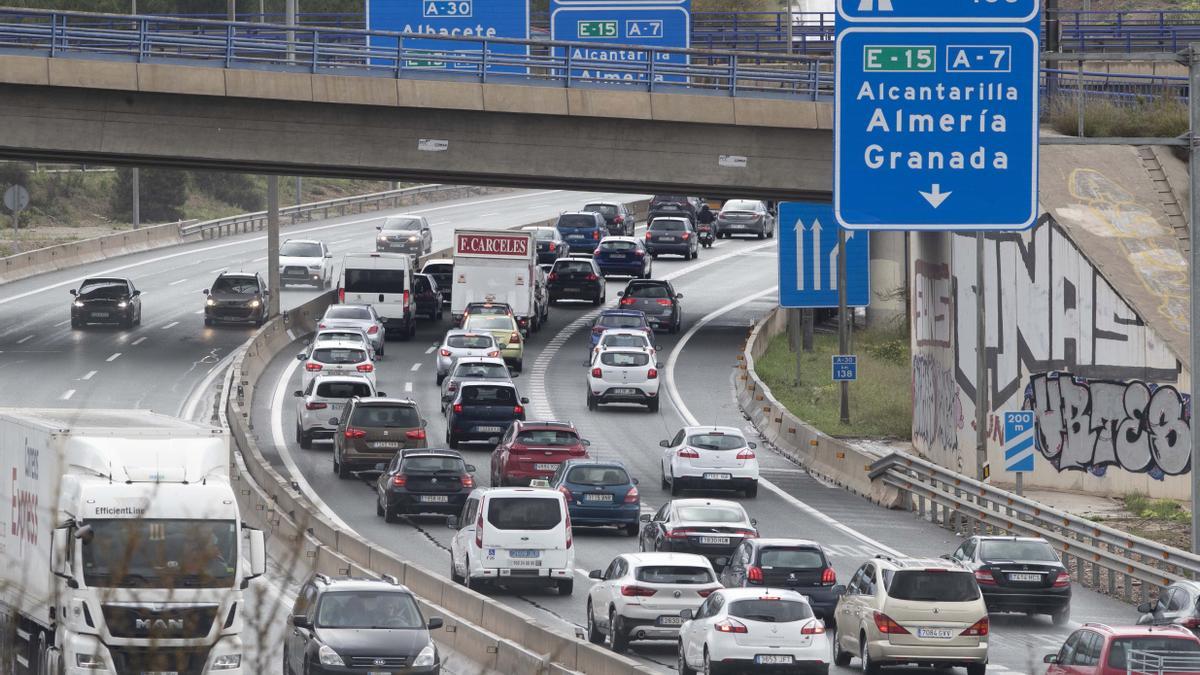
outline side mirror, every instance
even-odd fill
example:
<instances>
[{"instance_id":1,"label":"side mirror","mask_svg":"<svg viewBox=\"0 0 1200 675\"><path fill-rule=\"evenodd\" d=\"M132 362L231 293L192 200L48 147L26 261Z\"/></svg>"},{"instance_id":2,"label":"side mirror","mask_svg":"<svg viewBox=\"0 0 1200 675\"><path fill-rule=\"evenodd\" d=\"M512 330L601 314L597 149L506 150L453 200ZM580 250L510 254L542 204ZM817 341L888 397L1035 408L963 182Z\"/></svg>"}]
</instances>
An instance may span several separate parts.
<instances>
[{"instance_id":1,"label":"side mirror","mask_svg":"<svg viewBox=\"0 0 1200 675\"><path fill-rule=\"evenodd\" d=\"M941 559L949 560L953 560L955 559L953 555L951 554L942 554L938 557Z\"/></svg>"},{"instance_id":2,"label":"side mirror","mask_svg":"<svg viewBox=\"0 0 1200 675\"><path fill-rule=\"evenodd\" d=\"M753 442L748 442L748 447L751 449L757 449L757 444Z\"/></svg>"},{"instance_id":3,"label":"side mirror","mask_svg":"<svg viewBox=\"0 0 1200 675\"><path fill-rule=\"evenodd\" d=\"M436 630L442 628L444 624L444 620L439 617L433 617L428 620L427 625L427 630Z\"/></svg>"},{"instance_id":4,"label":"side mirror","mask_svg":"<svg viewBox=\"0 0 1200 675\"><path fill-rule=\"evenodd\" d=\"M70 289L69 291L70 295L75 296L77 295L77 290L75 289Z\"/></svg>"},{"instance_id":5,"label":"side mirror","mask_svg":"<svg viewBox=\"0 0 1200 675\"><path fill-rule=\"evenodd\" d=\"M624 297L625 294L624 291L620 291L617 293L618 297Z\"/></svg>"},{"instance_id":6,"label":"side mirror","mask_svg":"<svg viewBox=\"0 0 1200 675\"><path fill-rule=\"evenodd\" d=\"M468 473L475 473L477 470L476 466L472 464L466 464L466 469Z\"/></svg>"},{"instance_id":7,"label":"side mirror","mask_svg":"<svg viewBox=\"0 0 1200 675\"><path fill-rule=\"evenodd\" d=\"M684 295L681 293L677 293L675 296L676 299L683 299Z\"/></svg>"},{"instance_id":8,"label":"side mirror","mask_svg":"<svg viewBox=\"0 0 1200 675\"><path fill-rule=\"evenodd\" d=\"M494 445L499 445L500 443L500 437L493 436L488 439L488 443Z\"/></svg>"},{"instance_id":9,"label":"side mirror","mask_svg":"<svg viewBox=\"0 0 1200 675\"><path fill-rule=\"evenodd\" d=\"M509 374L510 378L518 378L520 374L514 370L510 369L509 370Z\"/></svg>"},{"instance_id":10,"label":"side mirror","mask_svg":"<svg viewBox=\"0 0 1200 675\"><path fill-rule=\"evenodd\" d=\"M296 355L297 360L302 361L306 360L307 356L307 355L303 353L300 353Z\"/></svg>"},{"instance_id":11,"label":"side mirror","mask_svg":"<svg viewBox=\"0 0 1200 675\"><path fill-rule=\"evenodd\" d=\"M603 570L591 570L587 576L591 579L603 580Z\"/></svg>"},{"instance_id":12,"label":"side mirror","mask_svg":"<svg viewBox=\"0 0 1200 675\"><path fill-rule=\"evenodd\" d=\"M139 297L141 294L141 290L134 290L131 295L130 297L132 298Z\"/></svg>"},{"instance_id":13,"label":"side mirror","mask_svg":"<svg viewBox=\"0 0 1200 675\"><path fill-rule=\"evenodd\" d=\"M664 448L668 448L672 446L669 440L663 440L659 442L659 446Z\"/></svg>"},{"instance_id":14,"label":"side mirror","mask_svg":"<svg viewBox=\"0 0 1200 675\"><path fill-rule=\"evenodd\" d=\"M292 625L297 628L311 628L311 623L306 615L293 615L291 618Z\"/></svg>"},{"instance_id":15,"label":"side mirror","mask_svg":"<svg viewBox=\"0 0 1200 675\"><path fill-rule=\"evenodd\" d=\"M387 397L387 393L382 391L377 391L376 394L377 397Z\"/></svg>"},{"instance_id":16,"label":"side mirror","mask_svg":"<svg viewBox=\"0 0 1200 675\"><path fill-rule=\"evenodd\" d=\"M592 445L591 444L590 440L584 439L580 442L586 447L590 447Z\"/></svg>"},{"instance_id":17,"label":"side mirror","mask_svg":"<svg viewBox=\"0 0 1200 675\"><path fill-rule=\"evenodd\" d=\"M750 522L753 527L757 527L757 520L753 518L750 521Z\"/></svg>"},{"instance_id":18,"label":"side mirror","mask_svg":"<svg viewBox=\"0 0 1200 675\"><path fill-rule=\"evenodd\" d=\"M1144 614L1148 613L1152 613L1154 611L1155 603L1147 601L1142 603L1137 606L1137 611Z\"/></svg>"},{"instance_id":19,"label":"side mirror","mask_svg":"<svg viewBox=\"0 0 1200 675\"><path fill-rule=\"evenodd\" d=\"M526 405L529 404L529 399L525 397L522 397L520 400L521 403Z\"/></svg>"},{"instance_id":20,"label":"side mirror","mask_svg":"<svg viewBox=\"0 0 1200 675\"><path fill-rule=\"evenodd\" d=\"M376 226L375 230L376 229L378 231L382 231L382 226Z\"/></svg>"},{"instance_id":21,"label":"side mirror","mask_svg":"<svg viewBox=\"0 0 1200 675\"><path fill-rule=\"evenodd\" d=\"M202 294L207 295L211 294L210 293L210 289L206 289L208 288L202 290Z\"/></svg>"},{"instance_id":22,"label":"side mirror","mask_svg":"<svg viewBox=\"0 0 1200 675\"><path fill-rule=\"evenodd\" d=\"M832 587L831 591L836 597L840 597L846 594L846 585L839 584Z\"/></svg>"},{"instance_id":23,"label":"side mirror","mask_svg":"<svg viewBox=\"0 0 1200 675\"><path fill-rule=\"evenodd\" d=\"M680 616L684 621L688 621L692 620L693 616L693 609L685 609L680 611Z\"/></svg>"},{"instance_id":24,"label":"side mirror","mask_svg":"<svg viewBox=\"0 0 1200 675\"><path fill-rule=\"evenodd\" d=\"M642 522L650 522L651 520L651 515L649 514L641 514L639 517L639 521Z\"/></svg>"},{"instance_id":25,"label":"side mirror","mask_svg":"<svg viewBox=\"0 0 1200 675\"><path fill-rule=\"evenodd\" d=\"M74 582L68 562L70 549L72 542L68 527L61 527L53 530L53 554L52 565L53 573L57 576Z\"/></svg>"},{"instance_id":26,"label":"side mirror","mask_svg":"<svg viewBox=\"0 0 1200 675\"><path fill-rule=\"evenodd\" d=\"M661 370L665 368L664 364L662 362L658 362L657 364L656 362L656 369Z\"/></svg>"},{"instance_id":27,"label":"side mirror","mask_svg":"<svg viewBox=\"0 0 1200 675\"><path fill-rule=\"evenodd\" d=\"M636 478L632 478L632 484L636 486L637 485L639 485L639 480Z\"/></svg>"},{"instance_id":28,"label":"side mirror","mask_svg":"<svg viewBox=\"0 0 1200 675\"><path fill-rule=\"evenodd\" d=\"M340 421L338 417L333 417L329 419L328 424L331 426L338 426Z\"/></svg>"},{"instance_id":29,"label":"side mirror","mask_svg":"<svg viewBox=\"0 0 1200 675\"><path fill-rule=\"evenodd\" d=\"M262 530L247 528L249 539L249 549L250 569L249 574L244 576L244 580L255 578L265 574L266 568L266 547L264 534Z\"/></svg>"},{"instance_id":30,"label":"side mirror","mask_svg":"<svg viewBox=\"0 0 1200 675\"><path fill-rule=\"evenodd\" d=\"M451 515L446 517L447 528L455 530L459 529L459 517L455 515Z\"/></svg>"},{"instance_id":31,"label":"side mirror","mask_svg":"<svg viewBox=\"0 0 1200 675\"><path fill-rule=\"evenodd\" d=\"M295 390L293 393L294 398L295 397L300 397L302 398L304 396L303 391L299 390Z\"/></svg>"},{"instance_id":32,"label":"side mirror","mask_svg":"<svg viewBox=\"0 0 1200 675\"><path fill-rule=\"evenodd\" d=\"M381 473L386 471L386 463L378 463L374 465L374 470Z\"/></svg>"},{"instance_id":33,"label":"side mirror","mask_svg":"<svg viewBox=\"0 0 1200 675\"><path fill-rule=\"evenodd\" d=\"M1042 659L1043 663L1054 664L1058 663L1058 654L1047 654Z\"/></svg>"},{"instance_id":34,"label":"side mirror","mask_svg":"<svg viewBox=\"0 0 1200 675\"><path fill-rule=\"evenodd\" d=\"M327 252L326 254L325 252L324 258L331 259L333 258L333 256L331 252Z\"/></svg>"}]
</instances>

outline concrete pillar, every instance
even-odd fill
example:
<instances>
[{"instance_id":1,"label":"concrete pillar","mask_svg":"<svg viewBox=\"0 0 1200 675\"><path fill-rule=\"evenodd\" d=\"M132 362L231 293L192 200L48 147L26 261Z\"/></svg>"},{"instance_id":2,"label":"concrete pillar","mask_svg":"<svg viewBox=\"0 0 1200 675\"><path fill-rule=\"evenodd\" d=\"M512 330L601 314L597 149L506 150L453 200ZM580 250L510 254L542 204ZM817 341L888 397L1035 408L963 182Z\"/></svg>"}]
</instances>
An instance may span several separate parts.
<instances>
[{"instance_id":1,"label":"concrete pillar","mask_svg":"<svg viewBox=\"0 0 1200 675\"><path fill-rule=\"evenodd\" d=\"M267 239L268 255L268 286L270 291L269 302L269 315L273 318L279 315L281 290L279 264L279 236L280 230L278 176L269 174L267 185L268 217L268 235Z\"/></svg>"},{"instance_id":2,"label":"concrete pillar","mask_svg":"<svg viewBox=\"0 0 1200 675\"><path fill-rule=\"evenodd\" d=\"M870 247L871 303L866 312L867 328L887 327L904 328L902 323L907 313L906 292L907 287L906 232L884 232L870 232Z\"/></svg>"}]
</instances>

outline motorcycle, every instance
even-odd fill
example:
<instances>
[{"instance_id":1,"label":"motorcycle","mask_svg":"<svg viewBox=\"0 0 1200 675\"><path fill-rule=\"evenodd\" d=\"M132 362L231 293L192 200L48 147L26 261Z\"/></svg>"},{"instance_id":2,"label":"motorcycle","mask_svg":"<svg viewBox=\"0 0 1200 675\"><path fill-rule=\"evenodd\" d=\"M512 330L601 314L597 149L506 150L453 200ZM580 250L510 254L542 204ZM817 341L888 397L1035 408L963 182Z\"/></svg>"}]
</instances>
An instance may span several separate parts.
<instances>
[{"instance_id":1,"label":"motorcycle","mask_svg":"<svg viewBox=\"0 0 1200 675\"><path fill-rule=\"evenodd\" d=\"M715 240L714 226L711 223L697 224L698 242L705 248L711 248Z\"/></svg>"}]
</instances>

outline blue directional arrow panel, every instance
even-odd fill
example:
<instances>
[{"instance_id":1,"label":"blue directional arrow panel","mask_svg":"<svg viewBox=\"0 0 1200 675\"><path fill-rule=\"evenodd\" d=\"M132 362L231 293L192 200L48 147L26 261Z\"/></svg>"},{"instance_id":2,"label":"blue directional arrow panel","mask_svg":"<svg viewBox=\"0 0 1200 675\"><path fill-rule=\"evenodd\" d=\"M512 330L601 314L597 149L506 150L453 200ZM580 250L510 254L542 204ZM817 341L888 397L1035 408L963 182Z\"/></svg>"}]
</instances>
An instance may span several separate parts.
<instances>
[{"instance_id":1,"label":"blue directional arrow panel","mask_svg":"<svg viewBox=\"0 0 1200 675\"><path fill-rule=\"evenodd\" d=\"M367 13L368 29L425 34L431 37L407 39L404 45L411 52L401 65L403 69L424 70L479 70L477 63L453 58L457 54L480 55L483 50L483 42L439 40L438 36L529 39L529 0L369 0ZM488 55L528 55L528 46L489 43ZM488 73L528 73L525 66L488 64ZM373 36L370 45L376 49L395 49L396 39ZM391 63L382 59L375 59L376 63Z\"/></svg>"},{"instance_id":2,"label":"blue directional arrow panel","mask_svg":"<svg viewBox=\"0 0 1200 675\"><path fill-rule=\"evenodd\" d=\"M1025 27L894 27L844 28L837 42L834 205L837 221L849 229L1019 230L1030 227L1037 217L1038 101L1038 37Z\"/></svg>"},{"instance_id":3,"label":"blue directional arrow panel","mask_svg":"<svg viewBox=\"0 0 1200 675\"><path fill-rule=\"evenodd\" d=\"M1025 23L1031 21L1038 15L1041 0L838 0L839 19L854 23L920 23L927 24L950 23Z\"/></svg>"},{"instance_id":4,"label":"blue directional arrow panel","mask_svg":"<svg viewBox=\"0 0 1200 675\"><path fill-rule=\"evenodd\" d=\"M832 207L826 203L783 202L779 204L778 213L780 306L796 308L838 308L838 226L833 216ZM846 246L847 305L854 307L868 306L870 301L869 233L848 231Z\"/></svg>"},{"instance_id":5,"label":"blue directional arrow panel","mask_svg":"<svg viewBox=\"0 0 1200 675\"><path fill-rule=\"evenodd\" d=\"M1034 412L1029 410L1004 412L1004 446L1005 470L1011 472L1032 472L1034 468L1035 441L1034 437L1035 427Z\"/></svg>"},{"instance_id":6,"label":"blue directional arrow panel","mask_svg":"<svg viewBox=\"0 0 1200 675\"><path fill-rule=\"evenodd\" d=\"M651 65L655 68L688 65L686 54L668 53L651 53L647 47L687 48L690 44L690 17L688 1L666 6L626 5L618 3L587 5L557 2L552 3L551 38L555 40L598 44L594 48L583 44L570 48L570 60L578 67L572 67L571 77L589 81L602 80L651 81ZM653 82L686 82L687 78L681 74L653 72ZM555 54L561 59L564 54L562 48L555 48Z\"/></svg>"}]
</instances>

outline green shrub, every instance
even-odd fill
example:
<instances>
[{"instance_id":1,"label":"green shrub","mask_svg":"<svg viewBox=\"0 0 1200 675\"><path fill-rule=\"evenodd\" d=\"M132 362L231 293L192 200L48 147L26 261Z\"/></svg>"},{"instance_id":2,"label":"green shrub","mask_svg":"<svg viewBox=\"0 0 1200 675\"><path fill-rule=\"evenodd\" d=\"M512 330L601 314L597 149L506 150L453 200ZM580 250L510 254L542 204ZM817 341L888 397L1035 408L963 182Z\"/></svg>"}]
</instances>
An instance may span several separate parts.
<instances>
[{"instance_id":1,"label":"green shrub","mask_svg":"<svg viewBox=\"0 0 1200 675\"><path fill-rule=\"evenodd\" d=\"M140 170L140 214L143 222L167 222L183 219L188 192L188 172L171 169L145 168ZM132 217L132 168L121 167L117 171L117 176L110 199L110 206L113 218L129 222Z\"/></svg>"},{"instance_id":2,"label":"green shrub","mask_svg":"<svg viewBox=\"0 0 1200 675\"><path fill-rule=\"evenodd\" d=\"M193 188L217 200L240 208L245 211L259 211L265 207L265 187L250 174L203 171L191 171L190 176L190 183Z\"/></svg>"},{"instance_id":3,"label":"green shrub","mask_svg":"<svg viewBox=\"0 0 1200 675\"><path fill-rule=\"evenodd\" d=\"M1184 103L1174 99L1165 97L1148 100L1141 100L1130 106L1118 105L1106 100L1084 100L1084 137L1142 137L1173 138L1187 132L1189 127L1188 109ZM1077 102L1067 91L1060 96L1047 101L1047 119L1055 131L1070 136L1078 136L1078 111Z\"/></svg>"}]
</instances>

